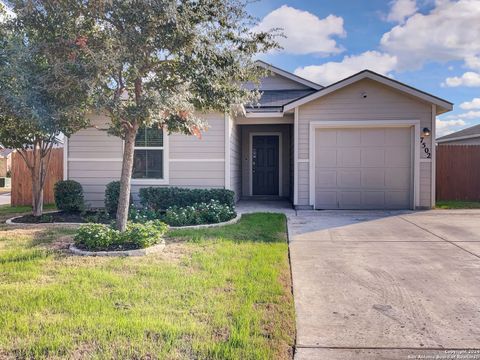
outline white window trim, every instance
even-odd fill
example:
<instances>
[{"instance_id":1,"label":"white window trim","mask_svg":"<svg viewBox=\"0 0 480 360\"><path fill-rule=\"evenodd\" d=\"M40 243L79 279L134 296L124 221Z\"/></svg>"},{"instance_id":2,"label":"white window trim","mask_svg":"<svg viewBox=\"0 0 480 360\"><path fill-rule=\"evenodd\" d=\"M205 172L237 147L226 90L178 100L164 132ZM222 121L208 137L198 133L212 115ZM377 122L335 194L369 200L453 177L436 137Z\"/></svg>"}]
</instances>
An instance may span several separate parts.
<instances>
[{"instance_id":1,"label":"white window trim","mask_svg":"<svg viewBox=\"0 0 480 360\"><path fill-rule=\"evenodd\" d=\"M144 147L139 147L135 146L134 150L140 149L145 150L163 150L163 179L143 179L131 178L131 185L168 185L169 183L169 136L166 129L164 127L163 132L163 147L154 147L150 146Z\"/></svg>"},{"instance_id":2,"label":"white window trim","mask_svg":"<svg viewBox=\"0 0 480 360\"><path fill-rule=\"evenodd\" d=\"M315 133L317 128L354 128L389 127L408 127L412 128L412 150L413 162L412 166L413 174L413 197L411 207L414 209L420 206L420 120L344 120L340 121L314 121L310 122L309 131L309 203L315 210L315 182Z\"/></svg>"},{"instance_id":3,"label":"white window trim","mask_svg":"<svg viewBox=\"0 0 480 360\"><path fill-rule=\"evenodd\" d=\"M249 138L250 143L249 152L250 152L249 157L249 183L250 181L249 188L250 196L253 196L253 136L277 136L279 140L278 147L279 145L279 191L278 196L283 196L283 186L282 182L283 178L283 171L282 164L283 166L282 152L283 148L282 141L282 132L251 132Z\"/></svg>"}]
</instances>

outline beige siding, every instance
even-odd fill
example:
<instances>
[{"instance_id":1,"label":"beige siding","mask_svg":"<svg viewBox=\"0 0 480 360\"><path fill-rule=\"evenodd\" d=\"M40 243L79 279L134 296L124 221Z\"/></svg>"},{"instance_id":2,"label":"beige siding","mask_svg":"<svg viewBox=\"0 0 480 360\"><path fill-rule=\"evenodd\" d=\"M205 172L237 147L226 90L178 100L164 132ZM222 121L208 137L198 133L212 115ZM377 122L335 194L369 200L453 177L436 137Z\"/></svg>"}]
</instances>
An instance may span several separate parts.
<instances>
[{"instance_id":1,"label":"beige siding","mask_svg":"<svg viewBox=\"0 0 480 360\"><path fill-rule=\"evenodd\" d=\"M93 115L90 118L93 127L79 131L70 137L67 148L68 155L67 162L67 173L68 179L76 180L82 184L84 191L85 199L88 205L92 207L103 207L104 200L105 185L112 181L120 178L123 143L120 138L107 134L108 120L107 116Z\"/></svg>"},{"instance_id":2,"label":"beige siding","mask_svg":"<svg viewBox=\"0 0 480 360\"><path fill-rule=\"evenodd\" d=\"M241 168L242 164L241 157L242 157L241 152L241 135L240 126L236 124L234 120L231 120L230 141L230 174L231 188L235 193L237 201L241 197L242 193L242 175Z\"/></svg>"},{"instance_id":3,"label":"beige siding","mask_svg":"<svg viewBox=\"0 0 480 360\"><path fill-rule=\"evenodd\" d=\"M289 196L291 192L290 187L290 133L291 125L241 125L242 133L242 196L251 196L251 184L250 180L251 174L250 172L251 154L250 134L254 133L282 133L282 150L282 191L281 195L285 197Z\"/></svg>"},{"instance_id":4,"label":"beige siding","mask_svg":"<svg viewBox=\"0 0 480 360\"><path fill-rule=\"evenodd\" d=\"M330 120L421 120L420 128L428 127L432 130L431 115L431 105L371 80L365 79L299 107L298 126L299 130L298 159L309 159L309 125L311 121ZM300 162L298 166L298 201L297 205L304 206L309 204L309 164ZM430 199L431 187L431 177L426 176L428 163L421 163L420 167L423 174L423 180L420 185L420 206L431 207ZM431 136L426 139L427 146L431 149ZM426 154L421 150L421 158L426 158ZM367 98L362 97L363 92L367 94Z\"/></svg>"},{"instance_id":5,"label":"beige siding","mask_svg":"<svg viewBox=\"0 0 480 360\"><path fill-rule=\"evenodd\" d=\"M120 178L123 143L120 138L109 135L104 131L108 126L108 118L104 116L92 116L92 125L97 126L76 133L69 139L67 165L69 179L77 180L83 185L86 202L93 207L103 207L105 185L109 182ZM225 184L224 144L225 134L225 122L224 115L219 113L204 114L209 124L209 129L204 132L201 139L192 136L173 134L169 136L169 179L168 186L219 188L223 188ZM132 184L132 191L134 198L138 197L139 188L150 184Z\"/></svg>"}]
</instances>

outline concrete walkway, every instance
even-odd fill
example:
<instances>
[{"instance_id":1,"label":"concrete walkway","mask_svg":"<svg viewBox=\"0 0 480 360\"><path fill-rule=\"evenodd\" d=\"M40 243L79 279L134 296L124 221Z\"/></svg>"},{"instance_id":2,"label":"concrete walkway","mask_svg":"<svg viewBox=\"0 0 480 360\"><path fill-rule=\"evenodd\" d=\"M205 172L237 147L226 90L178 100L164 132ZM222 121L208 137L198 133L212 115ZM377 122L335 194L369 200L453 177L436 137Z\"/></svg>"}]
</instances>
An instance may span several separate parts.
<instances>
[{"instance_id":1,"label":"concrete walkway","mask_svg":"<svg viewBox=\"0 0 480 360\"><path fill-rule=\"evenodd\" d=\"M290 250L297 321L297 360L310 359L346 360L351 359L401 359L430 358L425 356L445 356L438 358L455 359L444 349L480 349L480 211L457 211L439 210L420 212L326 211L307 211L289 215ZM471 359L480 359L480 352L472 355Z\"/></svg>"},{"instance_id":2,"label":"concrete walkway","mask_svg":"<svg viewBox=\"0 0 480 360\"><path fill-rule=\"evenodd\" d=\"M11 197L11 193L9 192L5 193L0 193L0 205L10 205Z\"/></svg>"}]
</instances>

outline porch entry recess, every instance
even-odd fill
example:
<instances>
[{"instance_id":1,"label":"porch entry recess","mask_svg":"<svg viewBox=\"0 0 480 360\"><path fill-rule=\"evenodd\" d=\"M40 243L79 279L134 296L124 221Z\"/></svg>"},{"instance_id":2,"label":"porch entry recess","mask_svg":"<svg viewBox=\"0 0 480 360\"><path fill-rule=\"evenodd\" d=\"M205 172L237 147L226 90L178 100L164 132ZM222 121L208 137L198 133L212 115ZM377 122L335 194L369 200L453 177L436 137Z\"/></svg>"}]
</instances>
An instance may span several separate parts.
<instances>
[{"instance_id":1,"label":"porch entry recess","mask_svg":"<svg viewBox=\"0 0 480 360\"><path fill-rule=\"evenodd\" d=\"M280 187L279 185L280 169L279 163L280 141L280 135L252 135L252 195L280 195L279 191Z\"/></svg>"}]
</instances>

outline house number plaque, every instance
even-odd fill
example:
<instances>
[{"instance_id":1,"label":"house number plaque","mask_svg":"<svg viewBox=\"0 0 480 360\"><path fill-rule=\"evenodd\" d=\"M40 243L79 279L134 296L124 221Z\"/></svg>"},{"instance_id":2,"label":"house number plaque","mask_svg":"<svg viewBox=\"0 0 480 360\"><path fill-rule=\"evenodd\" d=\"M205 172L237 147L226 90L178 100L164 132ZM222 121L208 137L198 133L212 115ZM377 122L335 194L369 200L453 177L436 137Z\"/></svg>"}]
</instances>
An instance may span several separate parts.
<instances>
[{"instance_id":1,"label":"house number plaque","mask_svg":"<svg viewBox=\"0 0 480 360\"><path fill-rule=\"evenodd\" d=\"M422 137L421 138L421 148L426 155L427 160L428 159L431 159L431 155L430 148L429 148L424 140L426 138Z\"/></svg>"}]
</instances>

